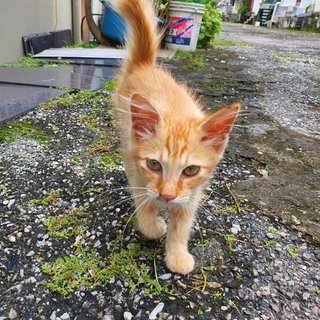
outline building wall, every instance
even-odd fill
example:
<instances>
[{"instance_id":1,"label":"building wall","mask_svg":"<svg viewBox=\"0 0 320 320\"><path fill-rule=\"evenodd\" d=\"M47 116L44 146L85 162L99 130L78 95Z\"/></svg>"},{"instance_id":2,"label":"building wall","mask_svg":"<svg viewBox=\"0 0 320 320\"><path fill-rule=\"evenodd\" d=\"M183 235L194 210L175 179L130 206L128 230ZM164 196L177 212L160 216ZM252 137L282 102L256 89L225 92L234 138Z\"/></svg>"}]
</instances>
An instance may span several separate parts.
<instances>
[{"instance_id":1,"label":"building wall","mask_svg":"<svg viewBox=\"0 0 320 320\"><path fill-rule=\"evenodd\" d=\"M12 62L23 56L22 37L23 35L68 29L72 29L72 0L0 0L0 63Z\"/></svg>"}]
</instances>

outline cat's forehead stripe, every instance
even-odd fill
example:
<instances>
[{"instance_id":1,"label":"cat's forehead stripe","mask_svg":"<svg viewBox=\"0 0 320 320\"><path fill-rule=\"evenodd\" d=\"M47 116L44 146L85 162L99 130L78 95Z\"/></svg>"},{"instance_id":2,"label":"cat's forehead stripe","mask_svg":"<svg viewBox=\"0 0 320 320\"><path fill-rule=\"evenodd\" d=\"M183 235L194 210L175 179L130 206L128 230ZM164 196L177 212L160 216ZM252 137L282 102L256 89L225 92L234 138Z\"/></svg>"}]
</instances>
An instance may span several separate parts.
<instances>
[{"instance_id":1,"label":"cat's forehead stripe","mask_svg":"<svg viewBox=\"0 0 320 320\"><path fill-rule=\"evenodd\" d=\"M167 135L166 140L165 147L167 151L169 157L182 157L183 155L187 150L187 139L181 135L178 135L172 132Z\"/></svg>"}]
</instances>

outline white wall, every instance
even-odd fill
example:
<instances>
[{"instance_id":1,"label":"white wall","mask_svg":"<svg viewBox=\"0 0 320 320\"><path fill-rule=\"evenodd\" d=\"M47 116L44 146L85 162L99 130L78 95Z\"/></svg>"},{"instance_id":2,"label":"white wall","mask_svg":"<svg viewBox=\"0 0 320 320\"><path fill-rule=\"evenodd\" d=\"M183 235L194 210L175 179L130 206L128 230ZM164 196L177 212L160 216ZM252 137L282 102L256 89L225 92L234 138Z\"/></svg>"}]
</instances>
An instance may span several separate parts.
<instances>
[{"instance_id":1,"label":"white wall","mask_svg":"<svg viewBox=\"0 0 320 320\"><path fill-rule=\"evenodd\" d=\"M72 9L71 0L0 0L0 63L10 62L14 61L23 55L22 36L34 33L38 33L68 29L72 29Z\"/></svg>"}]
</instances>

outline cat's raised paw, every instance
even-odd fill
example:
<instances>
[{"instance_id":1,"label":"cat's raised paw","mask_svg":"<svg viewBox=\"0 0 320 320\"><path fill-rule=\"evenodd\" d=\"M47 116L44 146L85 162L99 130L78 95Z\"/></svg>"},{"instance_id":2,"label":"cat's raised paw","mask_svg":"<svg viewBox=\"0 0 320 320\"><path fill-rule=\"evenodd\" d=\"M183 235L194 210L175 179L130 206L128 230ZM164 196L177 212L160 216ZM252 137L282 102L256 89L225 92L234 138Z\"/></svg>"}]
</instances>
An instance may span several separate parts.
<instances>
[{"instance_id":1,"label":"cat's raised paw","mask_svg":"<svg viewBox=\"0 0 320 320\"><path fill-rule=\"evenodd\" d=\"M157 217L152 223L148 222L149 223L139 223L139 230L143 235L149 239L158 239L162 237L166 232L167 230L167 226L165 221L161 217Z\"/></svg>"},{"instance_id":2,"label":"cat's raised paw","mask_svg":"<svg viewBox=\"0 0 320 320\"><path fill-rule=\"evenodd\" d=\"M186 252L173 252L167 254L165 259L167 267L173 272L183 274L187 274L191 272L193 270L194 266L194 259L192 255Z\"/></svg>"}]
</instances>

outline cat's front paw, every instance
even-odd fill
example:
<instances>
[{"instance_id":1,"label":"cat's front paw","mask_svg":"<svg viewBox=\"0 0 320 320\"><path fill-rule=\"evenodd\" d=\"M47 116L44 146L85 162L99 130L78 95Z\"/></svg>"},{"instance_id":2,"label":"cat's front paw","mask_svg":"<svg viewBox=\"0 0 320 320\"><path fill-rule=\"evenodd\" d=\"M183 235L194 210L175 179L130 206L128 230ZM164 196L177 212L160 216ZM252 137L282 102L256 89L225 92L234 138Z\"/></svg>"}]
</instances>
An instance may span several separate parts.
<instances>
[{"instance_id":1,"label":"cat's front paw","mask_svg":"<svg viewBox=\"0 0 320 320\"><path fill-rule=\"evenodd\" d=\"M140 223L139 226L139 231L146 237L150 239L158 239L162 237L166 232L167 228L166 222L160 217L156 217L155 221L152 221L152 223Z\"/></svg>"},{"instance_id":2,"label":"cat's front paw","mask_svg":"<svg viewBox=\"0 0 320 320\"><path fill-rule=\"evenodd\" d=\"M172 252L167 254L165 259L167 267L171 270L171 271L176 273L185 274L189 273L193 270L194 266L194 259L192 255L187 252Z\"/></svg>"}]
</instances>

